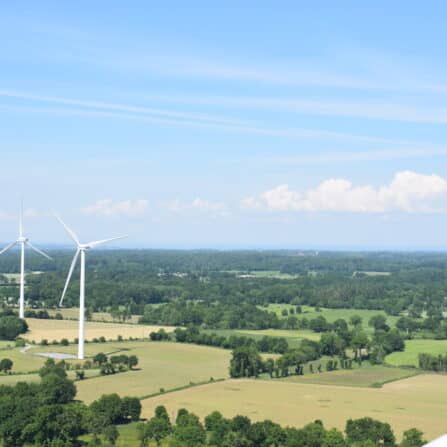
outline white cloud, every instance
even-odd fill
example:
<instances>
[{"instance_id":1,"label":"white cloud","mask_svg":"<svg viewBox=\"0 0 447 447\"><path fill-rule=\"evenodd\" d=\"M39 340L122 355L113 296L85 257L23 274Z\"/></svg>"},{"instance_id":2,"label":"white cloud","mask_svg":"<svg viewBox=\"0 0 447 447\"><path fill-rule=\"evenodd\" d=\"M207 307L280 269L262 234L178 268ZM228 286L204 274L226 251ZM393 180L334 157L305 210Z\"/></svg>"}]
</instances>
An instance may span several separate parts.
<instances>
[{"instance_id":1,"label":"white cloud","mask_svg":"<svg viewBox=\"0 0 447 447\"><path fill-rule=\"evenodd\" d=\"M93 204L82 209L82 212L86 214L101 216L123 216L136 217L144 214L148 207L148 201L143 199L121 201L115 202L110 199L97 200L94 204Z\"/></svg>"},{"instance_id":2,"label":"white cloud","mask_svg":"<svg viewBox=\"0 0 447 447\"><path fill-rule=\"evenodd\" d=\"M225 208L225 207L222 203L216 202L212 202L199 198L197 198L193 200L192 204L192 208L207 211L222 212Z\"/></svg>"},{"instance_id":3,"label":"white cloud","mask_svg":"<svg viewBox=\"0 0 447 447\"><path fill-rule=\"evenodd\" d=\"M340 178L326 179L315 188L302 192L291 190L287 184L280 185L261 194L257 197L249 197L243 200L242 207L247 208L283 212L290 211L323 212L382 213L397 211L406 212L438 212L447 210L439 201L447 198L447 180L435 174L425 175L410 171L397 172L389 184L375 188L370 185L355 186L348 180Z\"/></svg>"},{"instance_id":4,"label":"white cloud","mask_svg":"<svg viewBox=\"0 0 447 447\"><path fill-rule=\"evenodd\" d=\"M174 200L168 204L168 208L173 212L179 213L180 212L184 212L193 211L207 213L217 215L227 215L228 213L227 207L221 202L214 202L197 197L190 202L183 203L178 200Z\"/></svg>"}]
</instances>

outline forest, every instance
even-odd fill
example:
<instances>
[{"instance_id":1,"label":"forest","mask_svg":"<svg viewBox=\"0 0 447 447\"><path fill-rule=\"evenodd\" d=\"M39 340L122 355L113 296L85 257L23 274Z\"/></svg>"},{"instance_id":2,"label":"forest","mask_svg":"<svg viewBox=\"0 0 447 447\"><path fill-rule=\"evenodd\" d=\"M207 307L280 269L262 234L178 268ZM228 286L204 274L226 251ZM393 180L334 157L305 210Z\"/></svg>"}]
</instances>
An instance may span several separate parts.
<instances>
[{"instance_id":1,"label":"forest","mask_svg":"<svg viewBox=\"0 0 447 447\"><path fill-rule=\"evenodd\" d=\"M406 310L419 317L424 311L435 313L443 307L447 289L447 255L441 253L337 252L265 251L196 251L161 250L108 250L89 253L87 267L87 286L88 306L93 310L102 310L119 305L129 305L133 314L145 314L145 305L179 301L198 301L212 303L241 304L292 303L335 308L382 309L392 316ZM55 260L51 261L30 254L27 265L30 272L27 276L27 298L34 307L55 307L61 295L72 254L69 250L49 251ZM10 274L18 271L18 252L10 252L0 258L0 298L6 299L18 297L17 279ZM73 281L66 298L67 306L78 304L78 281Z\"/></svg>"}]
</instances>

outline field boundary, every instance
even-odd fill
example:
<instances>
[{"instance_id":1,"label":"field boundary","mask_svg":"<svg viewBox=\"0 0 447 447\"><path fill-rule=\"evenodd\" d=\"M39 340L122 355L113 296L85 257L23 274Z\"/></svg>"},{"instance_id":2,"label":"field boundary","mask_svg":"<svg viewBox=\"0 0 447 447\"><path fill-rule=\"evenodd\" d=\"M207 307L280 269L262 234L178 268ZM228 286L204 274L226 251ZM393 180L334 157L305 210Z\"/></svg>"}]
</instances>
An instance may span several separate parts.
<instances>
[{"instance_id":1,"label":"field boundary","mask_svg":"<svg viewBox=\"0 0 447 447\"><path fill-rule=\"evenodd\" d=\"M178 387L174 388L161 392L161 391L138 397L139 400L144 400L159 396L168 394L184 390L201 386L209 384L212 384L221 382L229 380L230 379L223 378L220 378L216 379L192 383Z\"/></svg>"}]
</instances>

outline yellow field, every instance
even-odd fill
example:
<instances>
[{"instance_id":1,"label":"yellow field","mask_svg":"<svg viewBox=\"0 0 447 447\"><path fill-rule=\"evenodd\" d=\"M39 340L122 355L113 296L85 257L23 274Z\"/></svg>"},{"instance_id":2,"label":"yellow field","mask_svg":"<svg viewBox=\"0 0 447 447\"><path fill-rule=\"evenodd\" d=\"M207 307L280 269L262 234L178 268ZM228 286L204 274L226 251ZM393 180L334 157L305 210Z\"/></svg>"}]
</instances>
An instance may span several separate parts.
<instances>
[{"instance_id":1,"label":"yellow field","mask_svg":"<svg viewBox=\"0 0 447 447\"><path fill-rule=\"evenodd\" d=\"M447 400L447 377L438 375L421 375L385 385L380 389L302 384L278 381L246 380L232 380L202 386L143 400L143 416L147 417L152 416L156 405L165 405L171 415L183 406L202 417L217 409L228 417L243 413L254 420L270 419L283 425L300 426L318 419L322 420L326 426L344 429L347 419L368 416L390 423L398 437L408 428L417 427L430 439L445 433L447 426L445 418L445 407Z\"/></svg>"},{"instance_id":2,"label":"yellow field","mask_svg":"<svg viewBox=\"0 0 447 447\"><path fill-rule=\"evenodd\" d=\"M129 324L90 322L85 322L85 334L86 340L90 340L104 336L107 340L116 339L120 335L127 339L131 337L136 338L148 338L150 332L158 330L163 327L168 333L176 328L166 326L150 326ZM42 339L46 339L50 342L53 340L60 340L65 338L71 341L78 337L78 322L73 320L45 320L28 318L29 331L23 337L30 341L40 342Z\"/></svg>"}]
</instances>

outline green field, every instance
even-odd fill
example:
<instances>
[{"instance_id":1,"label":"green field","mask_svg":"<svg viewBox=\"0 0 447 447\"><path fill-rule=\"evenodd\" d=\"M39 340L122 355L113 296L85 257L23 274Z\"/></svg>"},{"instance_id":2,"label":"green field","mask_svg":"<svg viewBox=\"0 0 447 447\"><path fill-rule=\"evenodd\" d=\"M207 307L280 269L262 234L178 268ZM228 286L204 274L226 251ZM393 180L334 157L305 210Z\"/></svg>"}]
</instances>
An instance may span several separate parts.
<instances>
[{"instance_id":1,"label":"green field","mask_svg":"<svg viewBox=\"0 0 447 447\"><path fill-rule=\"evenodd\" d=\"M12 373L23 373L34 372L38 370L44 364L45 360L44 358L31 355L26 353L20 352L20 348L14 348L10 349L4 349L0 350L0 359L5 358L10 358L13 362ZM0 376L0 383L2 383L2 378L5 376Z\"/></svg>"},{"instance_id":2,"label":"green field","mask_svg":"<svg viewBox=\"0 0 447 447\"><path fill-rule=\"evenodd\" d=\"M202 417L217 409L228 418L241 413L255 420L270 419L283 425L302 426L317 419L322 420L326 427L336 427L343 430L348 419L368 416L390 423L398 436L411 427L417 427L423 431L428 438L434 438L445 432L445 403L447 399L447 377L438 375L421 375L387 384L380 389L295 383L275 380L231 380L202 386L143 400L143 416L152 417L156 405L166 405L169 414L173 414L180 408L187 408Z\"/></svg>"},{"instance_id":3,"label":"green field","mask_svg":"<svg viewBox=\"0 0 447 447\"><path fill-rule=\"evenodd\" d=\"M416 340L407 340L405 343L405 350L402 352L394 352L386 357L385 362L394 366L418 366L418 353L429 353L435 355L440 355L438 354L447 355L447 340L418 339Z\"/></svg>"},{"instance_id":4,"label":"green field","mask_svg":"<svg viewBox=\"0 0 447 447\"><path fill-rule=\"evenodd\" d=\"M299 319L303 318L312 319L322 315L329 322L333 322L338 319L343 318L349 323L349 319L354 315L359 315L363 321L363 328L368 332L373 332L373 329L368 326L368 322L371 317L378 314L382 314L387 318L387 322L391 327L395 326L396 322L399 317L386 315L384 311L378 310L356 309L340 309L320 308L320 311L316 312L315 307L303 305L301 314L295 313L294 315ZM261 309L266 309L269 311L275 312L279 317L283 318L282 313L283 309L289 310L291 308L296 308L297 306L286 304L281 304L271 303L266 307L260 306Z\"/></svg>"},{"instance_id":5,"label":"green field","mask_svg":"<svg viewBox=\"0 0 447 447\"><path fill-rule=\"evenodd\" d=\"M92 356L99 352L110 353L120 351L127 355L136 355L139 359L138 370L121 373L114 375L102 376L88 380L77 382L78 392L77 396L80 400L91 402L103 394L114 393L139 397L159 392L161 387L167 390L188 385L192 382L199 382L208 381L211 377L215 379L228 377L228 369L231 352L227 350L194 345L176 343L148 342L92 343L86 345L86 356ZM77 345L73 345L66 347L57 346L41 347L35 347L26 355L30 355L34 352L59 352L76 354ZM78 360L70 360L69 363L78 364Z\"/></svg>"}]
</instances>

